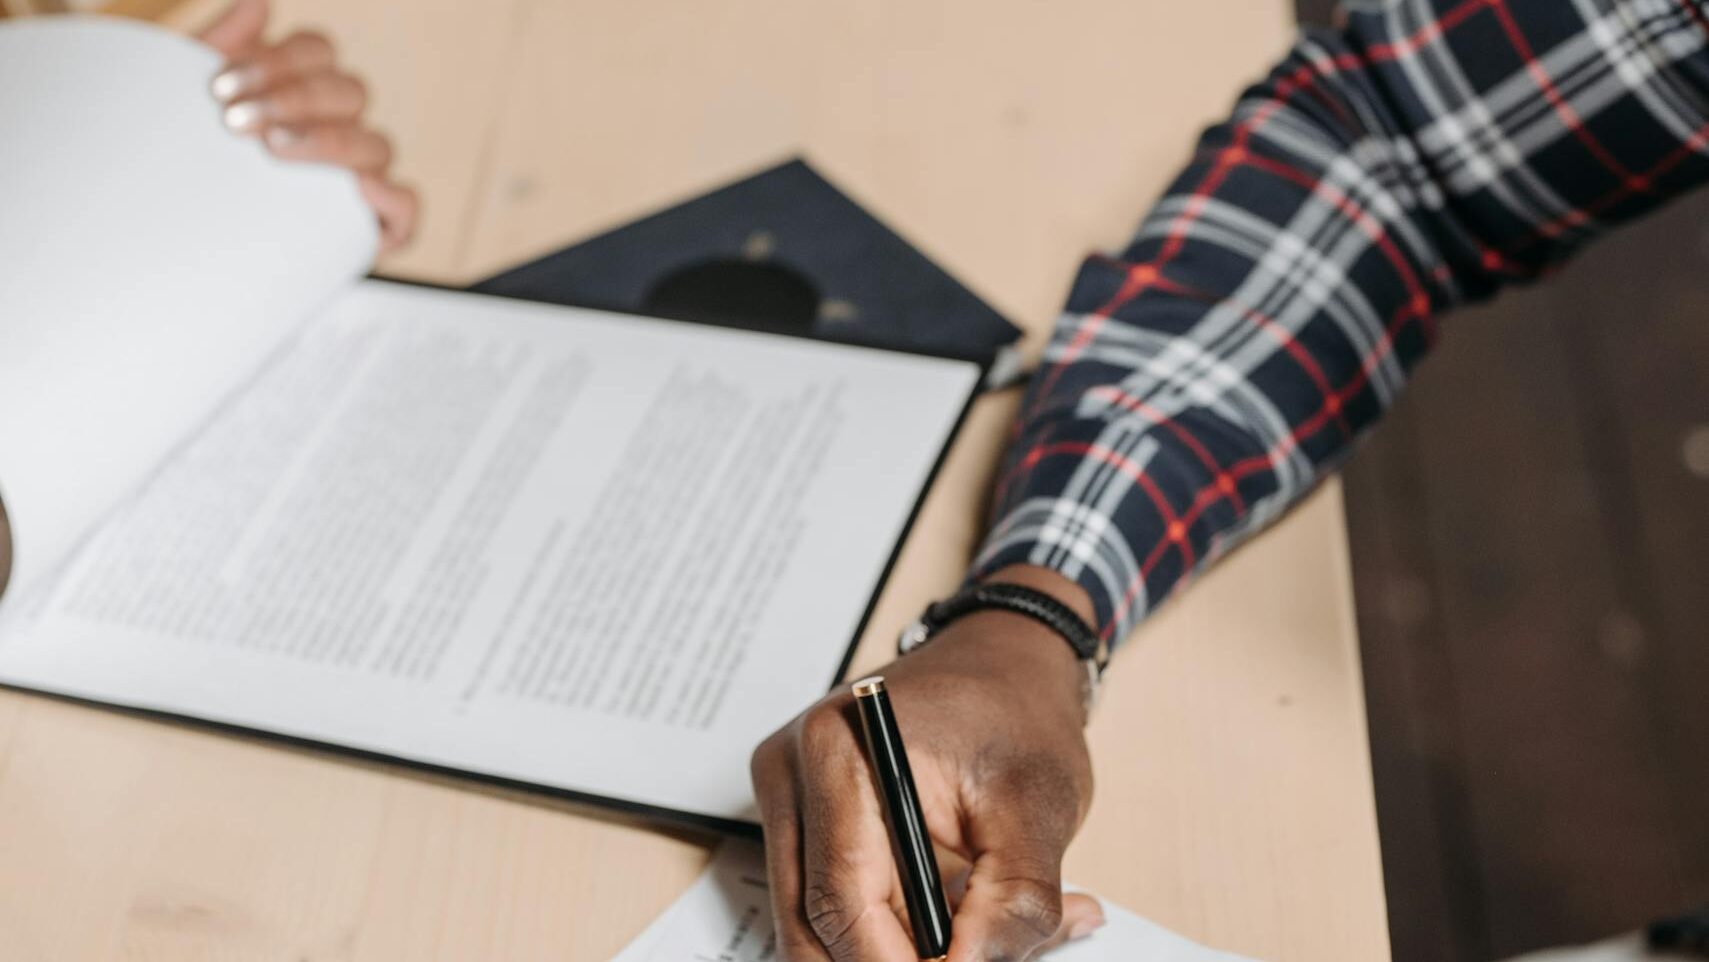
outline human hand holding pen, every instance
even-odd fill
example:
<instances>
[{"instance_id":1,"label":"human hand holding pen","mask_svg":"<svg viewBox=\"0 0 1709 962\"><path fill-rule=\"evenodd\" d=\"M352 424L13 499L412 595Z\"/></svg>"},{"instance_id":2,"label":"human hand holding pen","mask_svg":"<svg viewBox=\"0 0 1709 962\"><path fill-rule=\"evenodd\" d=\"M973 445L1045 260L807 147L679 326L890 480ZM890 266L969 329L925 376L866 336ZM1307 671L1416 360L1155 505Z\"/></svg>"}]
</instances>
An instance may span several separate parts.
<instances>
[{"instance_id":1,"label":"human hand holding pen","mask_svg":"<svg viewBox=\"0 0 1709 962\"><path fill-rule=\"evenodd\" d=\"M958 621L922 649L884 668L885 683L903 730L919 799L955 909L949 962L1017 962L1098 927L1104 917L1095 899L1061 893L1061 857L1089 807L1093 777L1083 734L1082 666L1059 637L1021 615L985 611ZM902 893L883 814L847 688L840 688L765 742L753 758L753 778L766 837L768 866L781 951L788 962L886 962L918 958L904 916ZM1069 582L1034 570L999 575L996 581L1025 579L1089 614L1087 602Z\"/></svg>"},{"instance_id":2,"label":"human hand holding pen","mask_svg":"<svg viewBox=\"0 0 1709 962\"><path fill-rule=\"evenodd\" d=\"M363 82L340 68L332 42L316 32L297 32L274 44L263 40L269 14L267 0L238 0L196 37L220 53L227 61L210 85L227 125L240 134L257 135L271 152L282 159L347 167L355 173L362 196L374 211L380 226L382 254L406 243L415 229L419 208L417 195L391 178L392 149L388 139L363 121L368 98Z\"/></svg>"}]
</instances>

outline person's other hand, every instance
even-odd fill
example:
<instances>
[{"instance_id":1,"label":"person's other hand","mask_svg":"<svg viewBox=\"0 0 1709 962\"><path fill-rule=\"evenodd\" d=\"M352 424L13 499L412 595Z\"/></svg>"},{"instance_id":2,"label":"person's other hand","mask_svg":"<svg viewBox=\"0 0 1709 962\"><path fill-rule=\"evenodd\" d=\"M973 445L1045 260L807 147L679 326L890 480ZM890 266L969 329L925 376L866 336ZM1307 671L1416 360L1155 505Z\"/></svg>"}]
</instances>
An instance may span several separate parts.
<instances>
[{"instance_id":1,"label":"person's other hand","mask_svg":"<svg viewBox=\"0 0 1709 962\"><path fill-rule=\"evenodd\" d=\"M325 163L349 168L357 175L360 191L377 216L381 230L381 253L390 252L405 243L414 232L419 206L415 193L388 176L393 151L387 138L362 122L368 98L362 81L339 68L334 47L323 34L299 31L274 44L263 41L269 13L267 0L238 0L223 14L196 36L225 57L226 64L210 85L222 107L225 123L236 132L257 135L272 153L288 160Z\"/></svg>"},{"instance_id":2,"label":"person's other hand","mask_svg":"<svg viewBox=\"0 0 1709 962\"><path fill-rule=\"evenodd\" d=\"M7 587L9 583L12 558L12 542L10 530L9 517L6 511L3 497L0 497L0 598L4 598Z\"/></svg>"},{"instance_id":3,"label":"person's other hand","mask_svg":"<svg viewBox=\"0 0 1709 962\"><path fill-rule=\"evenodd\" d=\"M1090 896L1061 894L1062 855L1087 811L1092 793L1092 770L1083 732L1082 682L1085 670L1063 639L1021 614L983 611L955 622L924 647L882 670L906 744L927 827L935 842L954 909L950 962L1019 962L1068 939L1084 936L1104 922L1101 908ZM780 950L786 962L899 962L916 959L882 811L847 688L826 697L762 744L752 758L752 776L762 821ZM994 578L1047 590L1088 616L1089 603L1080 588L1044 569L1016 568Z\"/></svg>"}]
</instances>

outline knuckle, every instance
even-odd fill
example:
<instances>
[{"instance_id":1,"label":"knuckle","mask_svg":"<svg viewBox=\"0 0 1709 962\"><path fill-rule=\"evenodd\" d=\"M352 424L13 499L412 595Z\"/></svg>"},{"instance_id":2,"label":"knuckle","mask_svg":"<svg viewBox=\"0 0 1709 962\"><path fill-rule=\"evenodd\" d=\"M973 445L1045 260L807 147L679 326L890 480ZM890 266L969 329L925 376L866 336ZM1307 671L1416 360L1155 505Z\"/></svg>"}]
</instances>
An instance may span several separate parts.
<instances>
[{"instance_id":1,"label":"knuckle","mask_svg":"<svg viewBox=\"0 0 1709 962\"><path fill-rule=\"evenodd\" d=\"M369 98L369 91L366 82L359 77L349 74L342 74L340 78L340 84L346 96L359 105L365 105Z\"/></svg>"},{"instance_id":2,"label":"knuckle","mask_svg":"<svg viewBox=\"0 0 1709 962\"><path fill-rule=\"evenodd\" d=\"M274 116L280 119L289 120L303 116L307 113L310 102L309 92L301 83L280 87L268 95L269 107Z\"/></svg>"},{"instance_id":3,"label":"knuckle","mask_svg":"<svg viewBox=\"0 0 1709 962\"><path fill-rule=\"evenodd\" d=\"M813 708L803 715L800 725L800 737L803 750L816 757L837 752L851 742L852 735L847 718L835 708L828 705L821 705Z\"/></svg>"},{"instance_id":4,"label":"knuckle","mask_svg":"<svg viewBox=\"0 0 1709 962\"><path fill-rule=\"evenodd\" d=\"M401 188L402 198L400 205L400 232L406 237L413 233L420 214L420 197L413 189Z\"/></svg>"},{"instance_id":5,"label":"knuckle","mask_svg":"<svg viewBox=\"0 0 1709 962\"><path fill-rule=\"evenodd\" d=\"M387 188L395 196L392 205L397 216L402 219L412 218L416 215L419 202L418 196L414 190L399 184L394 181L386 180Z\"/></svg>"},{"instance_id":6,"label":"knuckle","mask_svg":"<svg viewBox=\"0 0 1709 962\"><path fill-rule=\"evenodd\" d=\"M346 91L346 79L341 75L333 73L320 73L307 78L303 86L306 91L310 93L314 100L323 103L344 95Z\"/></svg>"},{"instance_id":7,"label":"knuckle","mask_svg":"<svg viewBox=\"0 0 1709 962\"><path fill-rule=\"evenodd\" d=\"M285 42L297 55L319 59L330 59L336 50L330 39L323 33L313 30L303 30L292 34Z\"/></svg>"},{"instance_id":8,"label":"knuckle","mask_svg":"<svg viewBox=\"0 0 1709 962\"><path fill-rule=\"evenodd\" d=\"M328 73L309 76L291 88L299 97L297 109L328 118L343 118L360 113L364 101L358 89L358 81L352 76Z\"/></svg>"},{"instance_id":9,"label":"knuckle","mask_svg":"<svg viewBox=\"0 0 1709 962\"><path fill-rule=\"evenodd\" d=\"M783 748L781 732L767 738L758 745L750 756L750 776L757 790L780 770L786 759L786 753Z\"/></svg>"},{"instance_id":10,"label":"knuckle","mask_svg":"<svg viewBox=\"0 0 1709 962\"><path fill-rule=\"evenodd\" d=\"M235 69L244 69L250 73L249 81L251 90L260 89L279 80L288 74L283 53L279 48L262 48L248 54L245 58L231 61L230 66Z\"/></svg>"},{"instance_id":11,"label":"knuckle","mask_svg":"<svg viewBox=\"0 0 1709 962\"><path fill-rule=\"evenodd\" d=\"M861 912L847 895L837 875L823 868L809 870L803 886L803 911L809 926L825 948L836 956L851 943Z\"/></svg>"},{"instance_id":12,"label":"knuckle","mask_svg":"<svg viewBox=\"0 0 1709 962\"><path fill-rule=\"evenodd\" d=\"M330 126L317 130L316 135L318 146L327 154L346 159L354 152L358 145L357 133L351 128L344 126Z\"/></svg>"}]
</instances>

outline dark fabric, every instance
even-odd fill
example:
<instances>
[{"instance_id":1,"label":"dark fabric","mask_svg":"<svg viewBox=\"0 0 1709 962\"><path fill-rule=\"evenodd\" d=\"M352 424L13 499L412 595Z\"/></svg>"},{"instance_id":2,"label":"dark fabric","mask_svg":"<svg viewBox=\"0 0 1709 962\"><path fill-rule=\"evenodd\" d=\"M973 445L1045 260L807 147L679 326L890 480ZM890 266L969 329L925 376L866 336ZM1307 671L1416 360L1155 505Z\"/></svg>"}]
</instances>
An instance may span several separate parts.
<instances>
[{"instance_id":1,"label":"dark fabric","mask_svg":"<svg viewBox=\"0 0 1709 962\"><path fill-rule=\"evenodd\" d=\"M1018 562L1054 568L1090 592L1105 636L1117 642L1196 570L1273 521L1346 457L1354 440L1388 409L1437 335L1441 312L1546 272L1597 235L1703 182L1709 171L1709 27L1704 0L1365 0L1343 5L1337 30L1307 31L1268 78L1242 95L1228 120L1206 132L1190 162L1121 253L1086 260L1024 404L975 577Z\"/></svg>"}]
</instances>

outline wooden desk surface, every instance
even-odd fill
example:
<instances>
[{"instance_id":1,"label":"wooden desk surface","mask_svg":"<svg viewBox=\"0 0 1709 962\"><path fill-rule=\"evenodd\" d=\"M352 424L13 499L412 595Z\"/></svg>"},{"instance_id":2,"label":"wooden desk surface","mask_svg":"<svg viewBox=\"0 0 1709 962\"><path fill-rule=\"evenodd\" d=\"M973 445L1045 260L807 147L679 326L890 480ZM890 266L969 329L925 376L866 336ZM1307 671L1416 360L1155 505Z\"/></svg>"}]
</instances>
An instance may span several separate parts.
<instances>
[{"instance_id":1,"label":"wooden desk surface","mask_svg":"<svg viewBox=\"0 0 1709 962\"><path fill-rule=\"evenodd\" d=\"M1117 244L1189 149L1190 138L1283 48L1292 26L1285 0L1068 0L920 0L589 3L508 0L276 0L283 22L328 28L374 88L377 116L399 141L402 172L424 190L427 220L419 243L384 269L449 282L465 281L794 152L802 153L1041 340L1082 251ZM0 956L10 960L606 960L678 894L706 862L708 839L611 823L553 802L21 695L0 693ZM1091 732L1100 788L1089 822L1069 856L1068 877L1195 939L1277 962L1380 962L1390 957L1338 489L1331 484L1276 530L1234 556L1143 629L1113 669ZM1014 396L983 401L930 498L857 656L856 671L885 661L896 628L956 581L977 536L982 497ZM174 16L193 24L213 5L197 1Z\"/></svg>"}]
</instances>

